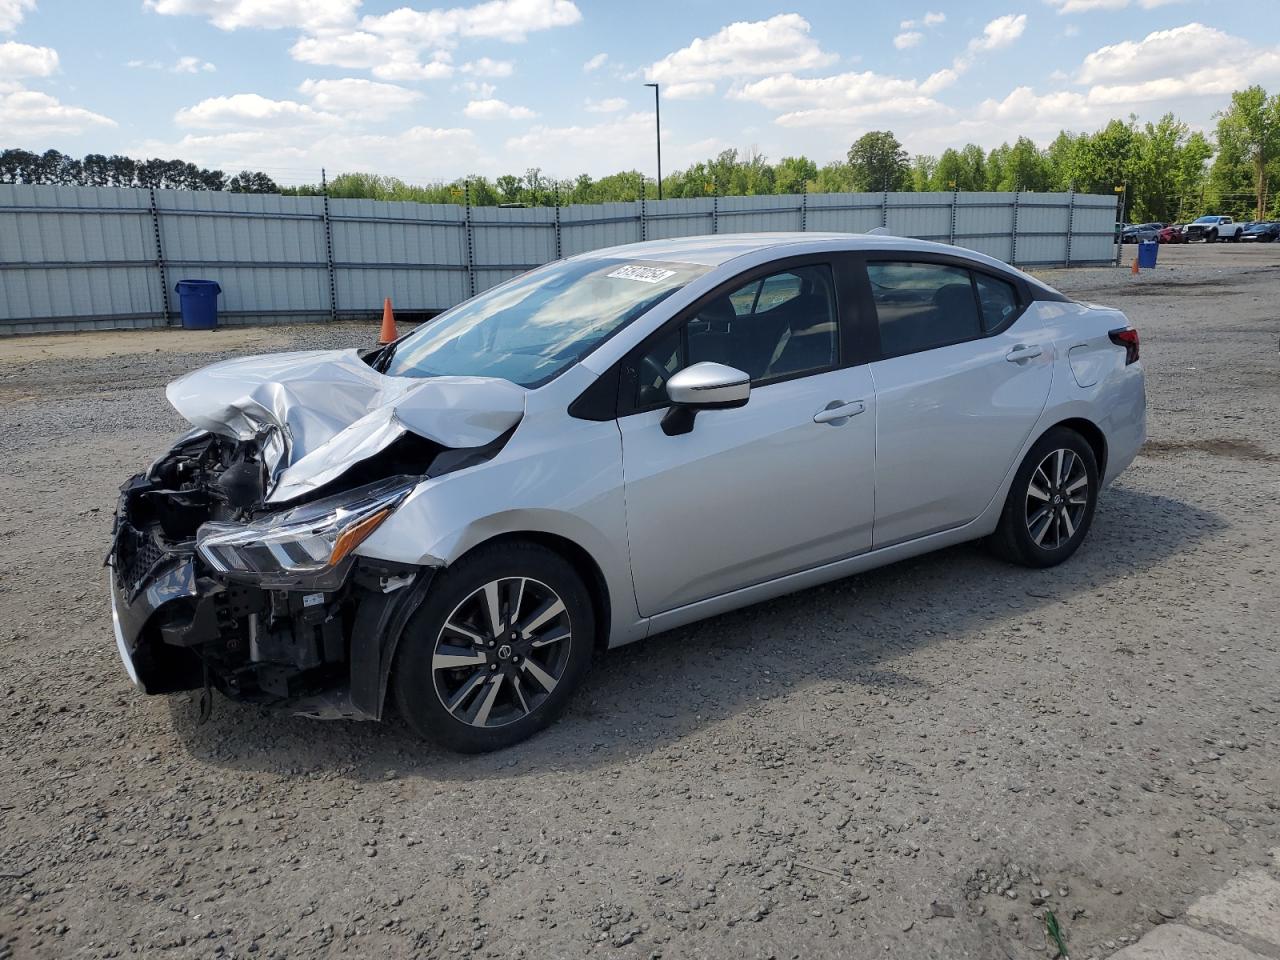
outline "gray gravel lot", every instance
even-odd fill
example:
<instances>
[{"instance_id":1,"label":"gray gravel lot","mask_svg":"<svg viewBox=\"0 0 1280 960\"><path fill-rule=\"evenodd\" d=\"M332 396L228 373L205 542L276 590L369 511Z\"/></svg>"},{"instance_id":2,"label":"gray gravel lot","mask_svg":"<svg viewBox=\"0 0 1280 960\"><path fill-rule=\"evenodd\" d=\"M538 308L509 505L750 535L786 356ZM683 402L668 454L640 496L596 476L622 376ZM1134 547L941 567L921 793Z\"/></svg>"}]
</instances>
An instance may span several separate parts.
<instances>
[{"instance_id":1,"label":"gray gravel lot","mask_svg":"<svg viewBox=\"0 0 1280 960\"><path fill-rule=\"evenodd\" d=\"M1091 538L1067 566L1037 573L1003 565L975 546L955 548L705 622L604 656L567 717L528 745L478 759L442 754L414 740L401 724L314 723L218 699L211 722L199 727L192 697L145 698L130 688L113 649L101 568L116 487L184 427L162 398L166 380L227 353L369 342L374 324L209 333L131 333L0 341L0 958L169 957L1049 957L1042 912L1059 917L1074 959L1106 955L1246 867L1272 868L1266 852L1280 840L1280 664L1277 587L1280 245L1162 248L1160 269L1133 279L1124 268L1044 273L1072 296L1119 305L1141 329L1150 398L1149 447L1102 500Z\"/></svg>"}]
</instances>

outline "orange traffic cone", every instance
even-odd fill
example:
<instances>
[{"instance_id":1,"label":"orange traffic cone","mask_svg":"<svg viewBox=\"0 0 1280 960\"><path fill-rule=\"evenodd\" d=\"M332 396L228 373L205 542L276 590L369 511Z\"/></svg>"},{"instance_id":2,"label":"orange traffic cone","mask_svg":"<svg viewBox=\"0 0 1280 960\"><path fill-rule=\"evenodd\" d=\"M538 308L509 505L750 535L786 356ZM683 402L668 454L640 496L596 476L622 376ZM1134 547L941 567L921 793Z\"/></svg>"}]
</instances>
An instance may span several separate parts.
<instances>
[{"instance_id":1,"label":"orange traffic cone","mask_svg":"<svg viewBox=\"0 0 1280 960\"><path fill-rule=\"evenodd\" d=\"M392 307L392 302L389 297L384 300L383 313L378 341L378 345L385 345L397 339L398 335Z\"/></svg>"},{"instance_id":2,"label":"orange traffic cone","mask_svg":"<svg viewBox=\"0 0 1280 960\"><path fill-rule=\"evenodd\" d=\"M1136 256L1132 263L1131 273L1135 276L1139 274L1139 265ZM384 319L384 331L385 329L385 321ZM387 309L389 310L389 305Z\"/></svg>"}]
</instances>

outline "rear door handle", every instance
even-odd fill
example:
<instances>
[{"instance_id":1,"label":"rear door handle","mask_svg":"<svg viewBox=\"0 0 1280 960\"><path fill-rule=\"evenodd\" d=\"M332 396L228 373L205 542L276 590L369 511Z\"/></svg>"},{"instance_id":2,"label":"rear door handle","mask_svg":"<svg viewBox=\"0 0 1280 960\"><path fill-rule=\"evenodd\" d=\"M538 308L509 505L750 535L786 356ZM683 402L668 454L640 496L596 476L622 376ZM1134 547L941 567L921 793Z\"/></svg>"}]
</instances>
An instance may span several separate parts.
<instances>
[{"instance_id":1,"label":"rear door handle","mask_svg":"<svg viewBox=\"0 0 1280 960\"><path fill-rule=\"evenodd\" d=\"M841 422L865 411L865 403L860 400L856 401L832 401L827 407L815 414L813 418L814 422L820 424Z\"/></svg>"},{"instance_id":2,"label":"rear door handle","mask_svg":"<svg viewBox=\"0 0 1280 960\"><path fill-rule=\"evenodd\" d=\"M1033 359L1042 355L1043 351L1039 345L1025 345L1021 344L1012 348L1006 355L1006 359L1011 362L1023 362Z\"/></svg>"}]
</instances>

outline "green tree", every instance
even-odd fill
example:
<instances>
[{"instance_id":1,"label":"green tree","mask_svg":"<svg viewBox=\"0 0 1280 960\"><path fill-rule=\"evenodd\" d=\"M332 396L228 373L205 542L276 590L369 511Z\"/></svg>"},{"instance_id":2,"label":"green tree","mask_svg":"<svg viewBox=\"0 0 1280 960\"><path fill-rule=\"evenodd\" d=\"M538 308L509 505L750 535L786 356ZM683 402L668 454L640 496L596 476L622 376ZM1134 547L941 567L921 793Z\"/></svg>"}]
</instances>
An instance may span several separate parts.
<instances>
[{"instance_id":1,"label":"green tree","mask_svg":"<svg viewBox=\"0 0 1280 960\"><path fill-rule=\"evenodd\" d=\"M855 191L901 190L909 176L908 154L891 131L870 131L853 143L849 149L847 157L851 173L852 184Z\"/></svg>"},{"instance_id":2,"label":"green tree","mask_svg":"<svg viewBox=\"0 0 1280 960\"><path fill-rule=\"evenodd\" d=\"M1269 163L1280 155L1280 94L1269 96L1263 87L1256 85L1241 91L1233 91L1230 108L1218 114L1217 137L1220 149L1242 155L1252 171L1256 219L1262 219L1266 210L1269 185Z\"/></svg>"},{"instance_id":3,"label":"green tree","mask_svg":"<svg viewBox=\"0 0 1280 960\"><path fill-rule=\"evenodd\" d=\"M932 185L939 162L937 157L921 154L911 158L909 189L914 192L925 192L933 189Z\"/></svg>"},{"instance_id":4,"label":"green tree","mask_svg":"<svg viewBox=\"0 0 1280 960\"><path fill-rule=\"evenodd\" d=\"M818 170L816 164L806 156L785 157L774 167L774 181L778 194L798 194L806 192L808 184L817 177Z\"/></svg>"}]
</instances>

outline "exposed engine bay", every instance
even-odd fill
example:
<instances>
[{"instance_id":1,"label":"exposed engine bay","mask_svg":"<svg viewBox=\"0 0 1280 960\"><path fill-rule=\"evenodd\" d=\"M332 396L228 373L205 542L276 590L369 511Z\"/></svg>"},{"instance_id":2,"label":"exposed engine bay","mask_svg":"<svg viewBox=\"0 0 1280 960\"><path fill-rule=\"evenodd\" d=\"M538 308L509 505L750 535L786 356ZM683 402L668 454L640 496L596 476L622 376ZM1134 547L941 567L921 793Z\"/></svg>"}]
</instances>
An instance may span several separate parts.
<instances>
[{"instance_id":1,"label":"exposed engine bay","mask_svg":"<svg viewBox=\"0 0 1280 960\"><path fill-rule=\"evenodd\" d=\"M300 355L313 362L282 368L277 357L264 358L257 376L248 375L251 361L229 361L189 375L171 385L170 398L198 428L180 439L168 453L121 487L110 553L113 617L120 654L136 683L150 694L216 687L232 698L251 701L293 701L300 711L322 716L379 717L394 648L404 621L426 591L433 569L360 557L355 551L363 540L425 479L485 461L500 452L522 414L522 394L509 384L474 380L462 385L429 381L389 385L352 399L352 384L381 377L350 352ZM327 392L307 381L308 395L298 398L284 382L301 367L313 378L327 366L339 371ZM412 419L464 443L456 447L405 422ZM467 401L474 395L483 415L471 415Z\"/></svg>"}]
</instances>

